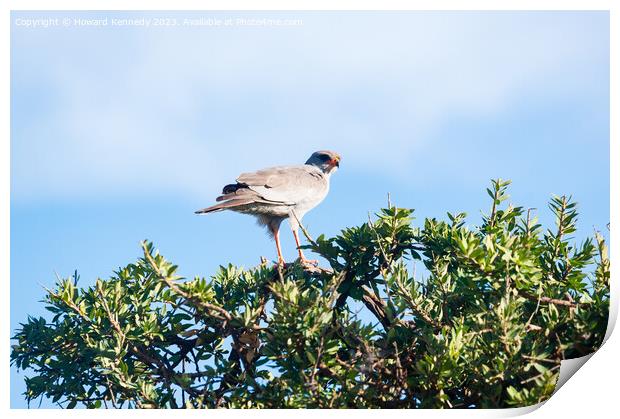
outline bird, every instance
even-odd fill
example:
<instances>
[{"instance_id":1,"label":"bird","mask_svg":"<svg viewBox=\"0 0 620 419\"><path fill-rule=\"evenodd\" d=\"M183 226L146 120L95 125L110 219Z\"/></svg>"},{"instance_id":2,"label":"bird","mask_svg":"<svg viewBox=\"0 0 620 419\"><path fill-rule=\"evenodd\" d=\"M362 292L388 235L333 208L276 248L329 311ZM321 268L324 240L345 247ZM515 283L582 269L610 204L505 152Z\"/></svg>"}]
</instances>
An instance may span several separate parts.
<instances>
[{"instance_id":1,"label":"bird","mask_svg":"<svg viewBox=\"0 0 620 419\"><path fill-rule=\"evenodd\" d=\"M282 222L288 218L297 247L300 263L304 265L317 265L317 261L306 259L302 251L298 233L300 223L304 215L323 201L329 192L331 175L339 168L341 156L332 150L315 151L303 165L277 166L239 175L235 183L225 185L220 196L215 199L218 204L196 211L195 214L205 214L228 210L255 216L259 225L265 226L275 241L279 266L285 265L280 244L279 231Z\"/></svg>"}]
</instances>

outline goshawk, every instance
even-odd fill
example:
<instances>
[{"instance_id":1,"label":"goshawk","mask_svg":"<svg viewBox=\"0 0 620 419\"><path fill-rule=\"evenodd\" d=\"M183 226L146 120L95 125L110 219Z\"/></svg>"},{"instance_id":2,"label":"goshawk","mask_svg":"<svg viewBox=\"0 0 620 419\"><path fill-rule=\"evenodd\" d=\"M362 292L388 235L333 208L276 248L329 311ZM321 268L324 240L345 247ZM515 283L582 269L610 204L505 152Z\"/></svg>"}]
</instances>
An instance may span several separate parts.
<instances>
[{"instance_id":1,"label":"goshawk","mask_svg":"<svg viewBox=\"0 0 620 419\"><path fill-rule=\"evenodd\" d=\"M230 210L256 216L259 224L266 226L275 240L278 257L278 264L282 265L285 263L282 255L279 238L279 229L283 220L288 218L291 226L299 254L300 262L305 264L314 262L306 259L300 247L300 242L298 234L299 222L306 213L323 201L329 190L330 177L339 167L340 157L337 153L330 151L317 151L311 155L304 165L273 167L249 173L243 173L236 179L236 183L224 186L221 196L216 199L219 203L210 207L199 210L195 214L202 214L226 210Z\"/></svg>"}]
</instances>

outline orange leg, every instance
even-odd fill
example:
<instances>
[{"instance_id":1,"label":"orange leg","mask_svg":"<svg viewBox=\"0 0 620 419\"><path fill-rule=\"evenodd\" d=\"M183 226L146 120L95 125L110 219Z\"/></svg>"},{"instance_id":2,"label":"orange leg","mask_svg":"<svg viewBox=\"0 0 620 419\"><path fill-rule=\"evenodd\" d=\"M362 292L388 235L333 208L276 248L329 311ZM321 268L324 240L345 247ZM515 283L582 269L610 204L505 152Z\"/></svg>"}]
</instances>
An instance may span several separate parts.
<instances>
[{"instance_id":1,"label":"orange leg","mask_svg":"<svg viewBox=\"0 0 620 419\"><path fill-rule=\"evenodd\" d=\"M274 232L274 237L276 245L278 257L278 265L284 266L285 264L284 258L283 258L280 245L279 234L279 229L274 229L273 234Z\"/></svg>"},{"instance_id":2,"label":"orange leg","mask_svg":"<svg viewBox=\"0 0 620 419\"><path fill-rule=\"evenodd\" d=\"M300 261L303 264L314 264L314 265L318 264L318 261L314 260L310 260L306 259L302 251L300 242L297 231L293 229L292 231L294 236L298 251L299 255Z\"/></svg>"}]
</instances>

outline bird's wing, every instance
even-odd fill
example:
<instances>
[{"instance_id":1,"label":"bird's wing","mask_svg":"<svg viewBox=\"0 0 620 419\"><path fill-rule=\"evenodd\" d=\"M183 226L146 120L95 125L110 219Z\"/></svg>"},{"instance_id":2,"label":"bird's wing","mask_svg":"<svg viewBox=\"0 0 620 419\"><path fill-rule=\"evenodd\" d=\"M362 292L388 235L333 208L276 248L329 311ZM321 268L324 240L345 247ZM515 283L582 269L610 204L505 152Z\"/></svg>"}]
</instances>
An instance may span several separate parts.
<instances>
[{"instance_id":1,"label":"bird's wing","mask_svg":"<svg viewBox=\"0 0 620 419\"><path fill-rule=\"evenodd\" d=\"M320 170L312 166L306 165L300 166L285 166L269 168L255 172L241 174L237 179L238 183L245 185L266 200L282 203L289 205L293 205L301 201L323 194L327 187L327 181Z\"/></svg>"}]
</instances>

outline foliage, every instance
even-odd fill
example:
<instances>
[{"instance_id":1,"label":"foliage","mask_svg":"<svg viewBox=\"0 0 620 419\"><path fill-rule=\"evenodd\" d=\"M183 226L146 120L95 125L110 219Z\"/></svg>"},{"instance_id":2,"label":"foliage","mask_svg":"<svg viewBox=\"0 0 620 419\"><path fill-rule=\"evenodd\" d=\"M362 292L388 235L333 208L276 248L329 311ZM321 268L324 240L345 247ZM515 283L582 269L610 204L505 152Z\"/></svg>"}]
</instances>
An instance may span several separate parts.
<instances>
[{"instance_id":1,"label":"foliage","mask_svg":"<svg viewBox=\"0 0 620 419\"><path fill-rule=\"evenodd\" d=\"M264 264L249 270L224 265L211 279L184 280L175 274L176 268L147 243L143 243L144 257L87 288L77 287L77 276L59 281L55 290L48 290L45 302L53 318L30 318L15 332L11 363L32 373L26 380L28 402L45 396L64 407L176 407L278 408L287 407L416 408L468 407L489 408L530 405L547 399L554 390L561 360L591 353L601 345L607 326L609 295L609 262L605 243L600 233L578 245L571 243L577 217L576 206L569 197L554 197L549 205L556 218L555 228L544 231L527 209L504 205L508 182L496 180L488 191L493 203L481 226L470 230L464 223L466 214L448 214L449 222L426 218L422 229L412 226L412 210L389 206L362 226L344 229L336 238L317 237L308 247L328 261L331 269L309 269L294 263L281 270Z\"/></svg>"}]
</instances>

